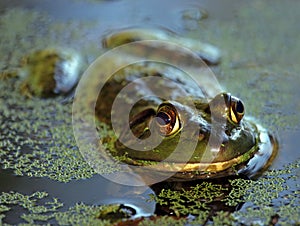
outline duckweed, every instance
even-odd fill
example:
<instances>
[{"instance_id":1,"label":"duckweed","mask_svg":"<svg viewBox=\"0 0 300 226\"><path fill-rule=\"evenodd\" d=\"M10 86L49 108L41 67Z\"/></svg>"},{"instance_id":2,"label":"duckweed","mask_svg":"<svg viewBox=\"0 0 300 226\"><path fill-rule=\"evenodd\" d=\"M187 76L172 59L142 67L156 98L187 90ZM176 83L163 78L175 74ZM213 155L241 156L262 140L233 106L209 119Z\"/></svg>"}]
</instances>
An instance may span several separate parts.
<instances>
[{"instance_id":1,"label":"duckweed","mask_svg":"<svg viewBox=\"0 0 300 226\"><path fill-rule=\"evenodd\" d=\"M58 225L97 225L102 226L111 225L111 222L108 220L104 220L100 219L97 217L100 212L104 209L107 208L111 208L109 205L108 207L102 206L94 206L86 205L82 203L79 203L74 206L69 208L67 211L63 212L58 212L53 215Z\"/></svg>"},{"instance_id":2,"label":"duckweed","mask_svg":"<svg viewBox=\"0 0 300 226\"><path fill-rule=\"evenodd\" d=\"M19 92L19 87L22 80L14 75L0 81L0 127L1 131L0 136L0 163L4 169L13 169L15 174L21 176L25 175L32 177L46 177L63 182L67 182L73 179L77 179L90 178L96 173L84 160L77 146L73 135L72 120L72 107L71 103L61 104L65 100L61 97L50 100L36 98L28 99L24 98ZM45 46L51 46L58 45L72 47L73 42L74 49L78 48L78 43L82 42L82 36L75 32L81 26L78 22L54 23L50 23L50 19L47 15L36 12L19 9L12 9L7 11L0 18L0 29L6 32L1 32L1 36L0 51L7 54L1 54L0 58L1 66L0 71L18 71L20 64L20 60L26 52L30 52L34 49L45 48ZM114 171L113 167L104 162L100 162L101 167L100 172L109 172ZM85 30L89 28L91 22L83 22L85 25ZM68 29L75 25L77 29ZM14 51L16 46L18 46L18 51ZM86 46L87 49L97 49ZM90 57L94 56L92 51ZM22 37L21 44L19 37ZM34 31L38 28L39 32ZM86 50L82 49L83 54ZM32 36L33 32L36 36Z\"/></svg>"},{"instance_id":3,"label":"duckweed","mask_svg":"<svg viewBox=\"0 0 300 226\"><path fill-rule=\"evenodd\" d=\"M14 80L9 80L0 83L1 108L0 117L1 123L0 146L0 163L4 169L13 169L16 175L22 176L25 175L32 177L47 177L57 181L66 182L75 179L90 178L95 174L94 170L86 163L77 147L73 134L71 115L72 117L71 104L60 104L61 98L56 98L52 100L40 99L35 98L31 99L26 99L16 92L14 88ZM114 171L115 169L103 161L98 164L101 166L100 172L107 173Z\"/></svg>"},{"instance_id":4,"label":"duckweed","mask_svg":"<svg viewBox=\"0 0 300 226\"><path fill-rule=\"evenodd\" d=\"M149 199L154 199L161 206L167 206L179 217L170 217L166 216L145 218L140 220L139 225L182 225L187 224L194 225L211 224L216 225L220 224L225 225L241 224L250 225L268 225L273 219L277 219L281 225L299 224L300 214L300 192L297 180L300 178L290 177L286 173L286 169L290 170L290 175L295 175L298 169L299 160L286 166L274 176L274 170L255 181L240 178L229 180L231 187L224 187L224 185L212 182L200 182L189 189L163 189L157 196L153 196ZM105 216L120 210L120 205L96 206L79 203L71 207L66 210L62 209L63 205L58 199L49 197L46 192L39 191L28 195L15 192L2 193L0 196L0 218L3 222L15 206L19 206L27 210L19 217L30 225L39 222L54 222L59 225L66 225L70 224L75 225L109 225L122 219L115 218L113 219L106 218ZM246 202L247 204L238 211L234 212L224 211L211 211L210 206L216 199L230 206L240 205ZM287 190L293 191L287 194Z\"/></svg>"},{"instance_id":5,"label":"duckweed","mask_svg":"<svg viewBox=\"0 0 300 226\"><path fill-rule=\"evenodd\" d=\"M205 182L200 182L193 187L188 190L184 189L184 188L179 190L163 189L161 191L157 196L151 196L152 199L156 201L159 205L163 206L167 206L178 216L193 214L197 215L201 211L210 209L209 205L216 200L220 200L224 195L224 191L228 191L228 188L224 188L221 184L216 184L209 182L203 181Z\"/></svg>"},{"instance_id":6,"label":"duckweed","mask_svg":"<svg viewBox=\"0 0 300 226\"><path fill-rule=\"evenodd\" d=\"M299 160L294 163L288 165L281 170L275 171L274 170L267 172L264 176L257 180L250 180L239 178L228 180L230 186L224 186L224 184L219 182L211 182L201 181L197 184L188 190L184 189L177 190L167 189L162 189L160 193L156 196L150 196L161 206L168 207L176 216L184 216L191 214L196 216L192 222L199 223L198 218L205 219L209 222L213 222L218 225L218 222L227 225L231 225L234 223L242 223L247 225L254 222L265 225L269 223L273 216L278 215L280 223L285 224L291 223L298 224L300 217L300 192L298 183L299 175L295 176L298 169ZM247 203L246 207L242 207L241 210L232 213L228 211L217 211L209 212L216 201L223 202L225 206L237 207Z\"/></svg>"},{"instance_id":7,"label":"duckweed","mask_svg":"<svg viewBox=\"0 0 300 226\"><path fill-rule=\"evenodd\" d=\"M191 34L195 38L200 37L204 40L221 47L223 51L223 56L219 71L216 76L222 85L233 94L241 98L246 105L246 113L256 118L269 129L273 131L288 131L300 128L300 119L299 115L300 105L295 102L299 94L299 65L297 60L299 57L299 30L295 29L297 26L296 12L300 2L294 2L295 6L289 5L284 5L279 2L271 7L257 1L251 3L251 7L241 7L237 14L238 20L232 19L229 24L219 19L209 24L214 29L207 29L205 33L198 29ZM279 7L282 14L278 14ZM277 50L280 45L280 51Z\"/></svg>"},{"instance_id":8,"label":"duckweed","mask_svg":"<svg viewBox=\"0 0 300 226\"><path fill-rule=\"evenodd\" d=\"M2 14L0 18L0 35L0 74L0 163L2 168L14 170L14 173L21 176L46 177L63 182L91 177L96 173L82 158L73 137L71 121L71 104L61 104L62 98L58 97L52 100L43 100L35 98L29 100L22 97L18 91L19 80L16 76L20 60L26 52L53 44L66 45L76 49L85 41L84 35L94 24L90 22L71 22L49 23L50 19L47 15L21 9L11 9ZM227 52L223 59L219 79L231 91L247 103L247 111L274 130L299 129L299 111L300 105L294 102L297 93L299 64L293 64L292 59L297 60L299 51L296 41L298 36L297 21L293 17L296 13L284 13L285 20L277 20L276 7L267 7L257 0L255 10L247 6L236 14L240 18L225 26L215 23L214 29L201 32L201 37L215 43ZM268 225L274 217L279 216L279 225L300 225L300 211L299 160L279 170L271 170L258 180L235 179L230 181L231 188L227 190L218 184L208 183L201 183L189 190L177 191L165 189L153 199L160 205L166 205L178 215L194 214L193 217L174 218L166 216L158 218L154 221L146 219L139 224L144 225L177 225L189 224L194 225L211 224ZM111 221L99 219L99 214L107 206L96 206L79 203L65 210L63 204L56 197L49 197L46 192L40 191L30 194L23 194L11 191L0 195L0 224L6 223L10 213L17 208L21 208L20 221L27 224L90 225L110 225ZM218 198L227 206L243 205L240 210L232 213L225 211L217 212L211 216L208 205L213 198ZM93 44L83 47L81 53L89 53L89 60L98 55L97 44ZM103 171L107 173L116 169L103 163ZM267 35L262 29L257 24L268 25ZM286 43L286 45L280 45L281 51L278 55L278 43ZM294 38L287 44L287 35ZM280 4L281 10L289 6ZM296 10L300 7L290 7L289 10ZM207 199L207 202L199 202L199 199ZM290 25L280 24L287 20ZM245 85L246 89L241 89L241 84ZM260 20L265 23L255 23ZM268 46L264 45L268 39ZM35 32L38 26L39 32Z\"/></svg>"},{"instance_id":9,"label":"duckweed","mask_svg":"<svg viewBox=\"0 0 300 226\"><path fill-rule=\"evenodd\" d=\"M92 206L86 205L82 203L77 204L65 211L60 211L64 204L55 198L49 199L47 192L36 192L29 195L24 195L20 193L15 192L11 192L7 193L2 192L0 196L0 224L2 224L6 214L9 216L8 212L13 210L13 208L18 206L24 208L25 210L21 216L20 214L20 218L29 225L38 224L46 224L50 222L52 223L50 224L65 225L110 225L110 220L102 220L97 217L99 213L105 209L112 208L109 206Z\"/></svg>"},{"instance_id":10,"label":"duckweed","mask_svg":"<svg viewBox=\"0 0 300 226\"><path fill-rule=\"evenodd\" d=\"M178 219L176 218L164 216L162 217L161 217L153 219L149 218L150 219L145 219L138 225L145 226L151 226L162 225L177 226L184 225L188 222L187 219L181 218Z\"/></svg>"}]
</instances>

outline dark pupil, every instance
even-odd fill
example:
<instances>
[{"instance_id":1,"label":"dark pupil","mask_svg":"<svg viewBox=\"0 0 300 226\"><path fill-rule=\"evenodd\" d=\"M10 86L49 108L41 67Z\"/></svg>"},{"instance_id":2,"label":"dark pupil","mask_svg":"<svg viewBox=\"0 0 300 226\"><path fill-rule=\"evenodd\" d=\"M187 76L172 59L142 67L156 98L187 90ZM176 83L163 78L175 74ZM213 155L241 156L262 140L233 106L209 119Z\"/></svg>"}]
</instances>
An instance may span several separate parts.
<instances>
[{"instance_id":1,"label":"dark pupil","mask_svg":"<svg viewBox=\"0 0 300 226\"><path fill-rule=\"evenodd\" d=\"M157 118L157 122L161 125L166 125L170 123L171 121L171 119L169 115L163 112L158 112L156 116Z\"/></svg>"},{"instance_id":2,"label":"dark pupil","mask_svg":"<svg viewBox=\"0 0 300 226\"><path fill-rule=\"evenodd\" d=\"M244 111L244 107L242 102L241 101L237 101L236 106L236 112L239 113L243 113Z\"/></svg>"}]
</instances>

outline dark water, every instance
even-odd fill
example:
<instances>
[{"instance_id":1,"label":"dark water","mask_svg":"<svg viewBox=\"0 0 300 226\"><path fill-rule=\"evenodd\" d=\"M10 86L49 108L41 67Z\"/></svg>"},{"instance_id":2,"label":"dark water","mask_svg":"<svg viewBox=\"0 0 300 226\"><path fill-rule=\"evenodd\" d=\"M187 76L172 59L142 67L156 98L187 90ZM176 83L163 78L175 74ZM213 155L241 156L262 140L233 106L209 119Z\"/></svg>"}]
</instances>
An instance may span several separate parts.
<instances>
[{"instance_id":1,"label":"dark water","mask_svg":"<svg viewBox=\"0 0 300 226\"><path fill-rule=\"evenodd\" d=\"M29 178L25 176L19 177L14 176L12 172L7 170L1 172L0 177L1 185L0 183L1 192L7 192L12 191L19 192L23 194L30 194L36 191L47 191L51 197L59 197L60 201L64 203L62 210L67 210L69 207L81 202L91 205L116 204L121 203L125 203L130 206L133 206L137 212L137 215L148 215L154 213L155 203L153 202L146 201L146 197L154 193L149 187L140 187L135 189L135 193L132 192L133 188L129 186L126 186L114 183L98 175L86 180L72 181L68 183L61 183L45 178Z\"/></svg>"},{"instance_id":2,"label":"dark water","mask_svg":"<svg viewBox=\"0 0 300 226\"><path fill-rule=\"evenodd\" d=\"M128 1L95 1L63 0L57 1L47 0L43 1L37 0L20 1L16 0L9 1L0 1L0 13L15 7L34 10L48 14L54 21L91 21L95 24L92 31L90 30L90 36L95 42L100 41L100 37L109 30L138 25L139 26L162 26L182 34L191 34L196 33L197 37L211 29L216 22L227 25L236 18L236 12L252 4L245 1L230 1L231 3L220 1L187 1L171 0L163 1L159 0L151 1L142 1L138 0ZM26 194L31 192L44 190L48 192L50 196L59 197L62 202L66 204L64 208L71 206L79 202L90 204L126 203L134 206L138 209L140 214L153 214L155 203L146 202L145 198L149 194L154 192L149 188L145 188L140 190L138 195L129 193L132 189L130 187L118 185L99 176L95 176L89 180L72 181L66 184L57 182L44 178L14 177L10 171L2 170L0 176L0 181L6 181L0 183L0 191L18 191ZM299 145L300 147L300 134L298 122L296 122L293 128L277 125L277 134L280 144L280 148L278 156L275 160L271 168L278 169L300 158ZM209 18L202 20L197 12L202 10L206 10ZM216 31L215 42L222 39ZM183 19L184 12L189 15L189 19ZM293 81L299 84L300 77L297 78ZM237 36L232 38L239 39L237 31ZM255 4L258 9L260 4ZM221 71L217 67L216 71ZM299 100L289 100L297 102ZM275 6L279 7L280 3ZM294 69L296 72L299 68ZM123 196L119 194L127 194Z\"/></svg>"}]
</instances>

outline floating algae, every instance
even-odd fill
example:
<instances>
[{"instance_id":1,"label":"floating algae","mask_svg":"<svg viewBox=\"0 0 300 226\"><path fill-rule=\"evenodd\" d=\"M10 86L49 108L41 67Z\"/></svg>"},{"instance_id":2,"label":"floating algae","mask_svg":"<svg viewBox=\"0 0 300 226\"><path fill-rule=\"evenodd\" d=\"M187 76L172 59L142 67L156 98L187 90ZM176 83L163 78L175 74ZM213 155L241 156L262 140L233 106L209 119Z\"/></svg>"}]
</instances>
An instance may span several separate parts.
<instances>
[{"instance_id":1,"label":"floating algae","mask_svg":"<svg viewBox=\"0 0 300 226\"><path fill-rule=\"evenodd\" d=\"M299 129L299 104L296 100L299 81L299 64L294 62L299 58L299 30L295 29L297 22L289 9L296 12L299 7L276 2L271 6L255 0L253 7L245 7L235 14L238 20L223 23L215 22L212 30L209 25L204 33L201 29L201 39L217 44L225 52L221 66L219 78L226 87L241 96L248 104L247 109L267 126L281 132ZM83 160L78 150L72 134L71 118L67 117L71 114L70 105L59 105L60 98L44 101L23 99L17 91L18 78L12 78L0 82L0 126L1 136L0 155L1 167L13 169L16 174L37 177L47 177L55 180L67 182L77 179L92 177L95 173ZM195 217L190 219L164 216L155 220L145 219L139 224L148 225L152 223L171 225L188 223L192 225L220 223L237 224L252 224L267 225L278 216L280 225L300 224L299 166L299 160L279 170L272 170L256 181L239 179L231 182L233 188L223 202L227 205L232 206L246 202L242 208L234 213L218 212L208 220L209 211L193 209ZM71 35L65 27L70 27L70 23L61 22L49 25L49 17L38 13L19 9L6 11L0 18L1 35L0 48L1 52L0 61L1 73L19 68L19 61L23 55L35 48L44 48L49 44L69 45L76 49L77 43L84 41L83 32ZM13 212L21 217L19 222L67 225L65 224L111 224L96 217L104 207L79 203L66 210L55 197L37 198L46 193L41 192L26 194L13 192L2 193L0 207L2 223L15 223L9 221L9 213ZM24 200L38 200L35 204L43 207L33 210L37 212L27 212L33 202L24 204ZM72 23L72 32L81 30L84 26L77 26ZM95 44L84 48L95 54ZM4 201L4 197L13 196L20 200ZM75 37L71 42L67 42L71 36ZM278 6L282 12L278 15ZM40 32L34 32L37 26ZM113 168L108 167L106 173ZM183 214L189 211L185 208ZM278 53L278 46L282 49ZM53 32L49 32L49 26ZM15 208L20 212L14 212ZM48 211L36 213L43 210Z\"/></svg>"}]
</instances>

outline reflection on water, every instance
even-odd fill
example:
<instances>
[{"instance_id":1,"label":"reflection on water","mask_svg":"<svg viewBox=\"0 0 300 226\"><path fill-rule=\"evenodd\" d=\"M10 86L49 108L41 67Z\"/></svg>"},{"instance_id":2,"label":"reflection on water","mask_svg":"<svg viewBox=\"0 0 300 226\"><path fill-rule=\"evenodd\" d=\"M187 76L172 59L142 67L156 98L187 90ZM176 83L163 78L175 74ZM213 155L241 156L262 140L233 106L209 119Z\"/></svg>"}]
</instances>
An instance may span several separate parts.
<instances>
[{"instance_id":1,"label":"reflection on water","mask_svg":"<svg viewBox=\"0 0 300 226\"><path fill-rule=\"evenodd\" d=\"M146 216L153 214L155 209L155 203L150 201L149 200L149 195L155 193L148 187L133 187L117 184L97 175L92 178L84 180L72 181L68 183L61 183L45 178L29 178L25 176L20 177L18 176L14 176L12 172L8 170L2 170L0 176L0 191L3 192L15 191L24 194L30 194L36 191L47 191L50 197L56 197L65 204L61 210L65 210L77 203L84 203L90 205L117 204L125 204L135 209L137 217L141 215Z\"/></svg>"},{"instance_id":2,"label":"reflection on water","mask_svg":"<svg viewBox=\"0 0 300 226\"><path fill-rule=\"evenodd\" d=\"M283 166L293 162L298 159L300 159L300 154L299 150L300 142L300 131L294 130L291 131L282 133L279 134L280 141L279 139L280 145L279 156L276 158L271 167L273 169L279 169L283 167Z\"/></svg>"}]
</instances>

